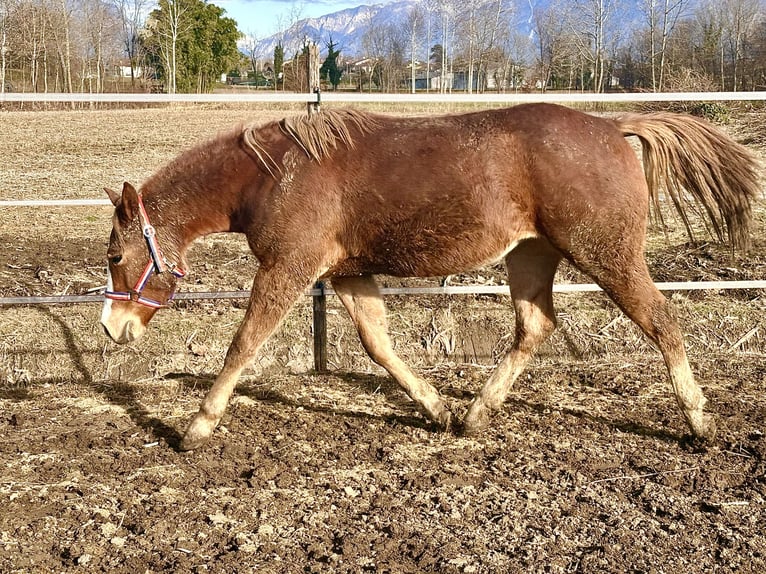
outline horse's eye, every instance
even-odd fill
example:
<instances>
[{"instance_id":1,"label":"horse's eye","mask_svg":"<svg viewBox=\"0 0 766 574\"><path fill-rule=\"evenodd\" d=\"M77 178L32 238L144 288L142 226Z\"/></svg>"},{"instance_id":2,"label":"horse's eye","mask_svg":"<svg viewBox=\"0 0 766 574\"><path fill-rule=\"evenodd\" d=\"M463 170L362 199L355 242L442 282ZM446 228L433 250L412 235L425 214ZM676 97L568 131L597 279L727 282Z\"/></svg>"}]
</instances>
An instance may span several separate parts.
<instances>
[{"instance_id":1,"label":"horse's eye","mask_svg":"<svg viewBox=\"0 0 766 574\"><path fill-rule=\"evenodd\" d=\"M122 256L120 255L118 255L110 258L110 262L114 265L118 265L122 260Z\"/></svg>"}]
</instances>

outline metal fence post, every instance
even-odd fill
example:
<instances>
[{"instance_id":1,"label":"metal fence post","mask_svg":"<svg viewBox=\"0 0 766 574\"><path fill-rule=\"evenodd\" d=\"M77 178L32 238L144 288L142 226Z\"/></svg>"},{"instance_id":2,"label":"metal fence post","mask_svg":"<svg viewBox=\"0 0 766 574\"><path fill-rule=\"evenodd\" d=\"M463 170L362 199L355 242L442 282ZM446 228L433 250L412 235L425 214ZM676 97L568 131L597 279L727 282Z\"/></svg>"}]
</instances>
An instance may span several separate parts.
<instances>
[{"instance_id":1,"label":"metal fence post","mask_svg":"<svg viewBox=\"0 0 766 574\"><path fill-rule=\"evenodd\" d=\"M324 282L318 281L314 287L320 292L312 296L313 306L313 328L314 350L314 368L318 373L327 372L327 333L326 310L326 299L325 286Z\"/></svg>"}]
</instances>

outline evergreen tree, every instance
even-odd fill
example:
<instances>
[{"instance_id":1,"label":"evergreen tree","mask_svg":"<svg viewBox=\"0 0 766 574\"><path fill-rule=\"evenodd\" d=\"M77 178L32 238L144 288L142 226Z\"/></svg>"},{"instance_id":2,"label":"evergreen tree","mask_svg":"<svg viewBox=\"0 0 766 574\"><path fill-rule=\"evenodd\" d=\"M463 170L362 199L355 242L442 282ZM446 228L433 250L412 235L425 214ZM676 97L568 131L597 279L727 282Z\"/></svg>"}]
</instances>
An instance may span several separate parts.
<instances>
[{"instance_id":1,"label":"evergreen tree","mask_svg":"<svg viewBox=\"0 0 766 574\"><path fill-rule=\"evenodd\" d=\"M284 61L284 47L281 41L276 44L274 51L273 60L274 86L275 90L281 80L281 76L283 71Z\"/></svg>"},{"instance_id":2,"label":"evergreen tree","mask_svg":"<svg viewBox=\"0 0 766 574\"><path fill-rule=\"evenodd\" d=\"M343 71L338 65L337 61L341 51L336 49L337 44L335 44L331 37L327 45L328 49L328 56L324 61L320 69L320 77L328 82L333 86L333 90L337 90L337 87L340 83Z\"/></svg>"}]
</instances>

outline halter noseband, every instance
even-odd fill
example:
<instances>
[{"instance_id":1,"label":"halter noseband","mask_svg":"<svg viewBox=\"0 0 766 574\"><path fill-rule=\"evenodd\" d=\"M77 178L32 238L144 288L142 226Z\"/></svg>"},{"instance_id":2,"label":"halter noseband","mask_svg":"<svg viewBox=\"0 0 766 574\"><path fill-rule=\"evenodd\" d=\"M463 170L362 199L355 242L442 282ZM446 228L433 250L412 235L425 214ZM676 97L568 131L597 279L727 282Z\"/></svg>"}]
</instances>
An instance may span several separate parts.
<instances>
[{"instance_id":1,"label":"halter noseband","mask_svg":"<svg viewBox=\"0 0 766 574\"><path fill-rule=\"evenodd\" d=\"M105 298L118 301L131 301L155 309L166 307L168 302L162 303L141 295L154 271L158 274L169 273L178 278L183 278L187 273L174 263L168 261L163 255L156 236L156 229L150 224L140 193L138 196L139 218L142 228L142 232L147 244L150 257L148 262L133 288L129 292L105 291ZM172 300L173 294L167 300Z\"/></svg>"}]
</instances>

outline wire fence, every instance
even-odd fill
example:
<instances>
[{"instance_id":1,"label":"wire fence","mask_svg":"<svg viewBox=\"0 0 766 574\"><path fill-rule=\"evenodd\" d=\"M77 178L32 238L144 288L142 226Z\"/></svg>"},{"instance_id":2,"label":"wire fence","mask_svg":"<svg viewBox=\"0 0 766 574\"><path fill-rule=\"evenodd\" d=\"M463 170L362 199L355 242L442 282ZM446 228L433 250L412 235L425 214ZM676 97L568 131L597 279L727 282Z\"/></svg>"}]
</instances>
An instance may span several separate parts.
<instances>
[{"instance_id":1,"label":"wire fence","mask_svg":"<svg viewBox=\"0 0 766 574\"><path fill-rule=\"evenodd\" d=\"M380 288L381 294L387 296L425 295L430 296L447 295L510 295L508 285L467 285L453 286ZM662 291L687 291L710 290L722 291L729 290L762 289L766 288L766 280L745 280L738 281L655 282L655 286ZM0 297L0 306L39 305L103 303L102 287L89 294L77 295L26 296L10 297ZM192 292L178 292L173 299L177 301L230 299L228 300L247 299L250 295L250 291L232 291ZM597 284L555 284L552 292L563 294L600 292L602 290ZM305 295L310 297L327 296L336 296L335 292L332 288L316 287L306 291Z\"/></svg>"}]
</instances>

